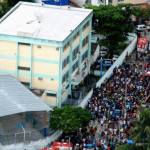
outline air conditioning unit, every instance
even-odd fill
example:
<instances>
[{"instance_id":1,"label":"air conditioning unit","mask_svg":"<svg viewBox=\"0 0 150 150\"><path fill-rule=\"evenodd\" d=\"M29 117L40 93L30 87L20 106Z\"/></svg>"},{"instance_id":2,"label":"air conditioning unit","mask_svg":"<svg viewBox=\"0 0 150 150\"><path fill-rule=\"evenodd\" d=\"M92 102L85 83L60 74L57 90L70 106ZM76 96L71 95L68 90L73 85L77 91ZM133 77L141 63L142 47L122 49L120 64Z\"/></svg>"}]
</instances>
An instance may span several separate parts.
<instances>
[{"instance_id":1,"label":"air conditioning unit","mask_svg":"<svg viewBox=\"0 0 150 150\"><path fill-rule=\"evenodd\" d=\"M75 81L75 78L72 78L72 81Z\"/></svg>"},{"instance_id":2,"label":"air conditioning unit","mask_svg":"<svg viewBox=\"0 0 150 150\"><path fill-rule=\"evenodd\" d=\"M37 45L37 48L41 48L41 45Z\"/></svg>"},{"instance_id":3,"label":"air conditioning unit","mask_svg":"<svg viewBox=\"0 0 150 150\"><path fill-rule=\"evenodd\" d=\"M38 77L38 80L43 80L43 78L42 77Z\"/></svg>"}]
</instances>

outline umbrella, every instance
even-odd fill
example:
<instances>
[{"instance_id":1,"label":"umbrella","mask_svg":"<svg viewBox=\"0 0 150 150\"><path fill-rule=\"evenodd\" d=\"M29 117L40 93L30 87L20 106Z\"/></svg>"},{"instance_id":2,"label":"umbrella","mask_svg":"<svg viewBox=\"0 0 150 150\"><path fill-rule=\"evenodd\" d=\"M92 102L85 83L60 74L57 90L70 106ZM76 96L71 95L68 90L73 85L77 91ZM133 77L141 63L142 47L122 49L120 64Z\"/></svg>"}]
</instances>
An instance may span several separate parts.
<instances>
[{"instance_id":1,"label":"umbrella","mask_svg":"<svg viewBox=\"0 0 150 150\"><path fill-rule=\"evenodd\" d=\"M92 147L94 145L90 143L86 145L88 147Z\"/></svg>"},{"instance_id":2,"label":"umbrella","mask_svg":"<svg viewBox=\"0 0 150 150\"><path fill-rule=\"evenodd\" d=\"M133 140L127 140L128 145L129 144L133 144Z\"/></svg>"}]
</instances>

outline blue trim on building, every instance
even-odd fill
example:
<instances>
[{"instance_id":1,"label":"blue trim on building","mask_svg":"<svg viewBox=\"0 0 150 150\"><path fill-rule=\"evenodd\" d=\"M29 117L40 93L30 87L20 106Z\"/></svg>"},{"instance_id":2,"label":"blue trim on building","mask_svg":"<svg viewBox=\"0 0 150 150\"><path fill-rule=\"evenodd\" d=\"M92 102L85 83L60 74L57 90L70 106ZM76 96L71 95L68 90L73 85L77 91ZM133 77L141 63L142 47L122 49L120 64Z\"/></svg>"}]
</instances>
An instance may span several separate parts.
<instances>
[{"instance_id":1,"label":"blue trim on building","mask_svg":"<svg viewBox=\"0 0 150 150\"><path fill-rule=\"evenodd\" d=\"M40 77L52 79L59 79L59 77L55 75L48 75L42 74L32 73L32 77ZM6 70L4 70L0 69L0 72L3 73L16 74L16 71ZM30 72L18 72L18 75L23 75L30 76Z\"/></svg>"},{"instance_id":2,"label":"blue trim on building","mask_svg":"<svg viewBox=\"0 0 150 150\"><path fill-rule=\"evenodd\" d=\"M18 65L19 61L18 63L19 59L19 45L17 41L16 45L17 43L16 54L16 59L15 57L16 61L16 79L18 79ZM8 57L3 57L6 58ZM1 58L1 54L0 56ZM3 56L5 56L4 54Z\"/></svg>"},{"instance_id":3,"label":"blue trim on building","mask_svg":"<svg viewBox=\"0 0 150 150\"><path fill-rule=\"evenodd\" d=\"M30 88L32 88L32 64L33 56L32 58L33 52L33 45L31 43L30 48Z\"/></svg>"},{"instance_id":4,"label":"blue trim on building","mask_svg":"<svg viewBox=\"0 0 150 150\"><path fill-rule=\"evenodd\" d=\"M19 60L31 61L31 58L25 57L19 57L19 55L17 56L18 51L19 53L19 49L16 53L16 56L6 55L4 55L0 54L0 58L4 58L15 59L18 57L18 61ZM36 58L32 58L32 61L37 62L49 63L54 64L59 64L59 61L49 60L40 59ZM17 47L18 49L18 46Z\"/></svg>"},{"instance_id":5,"label":"blue trim on building","mask_svg":"<svg viewBox=\"0 0 150 150\"><path fill-rule=\"evenodd\" d=\"M63 49L61 46L59 49L59 68L58 66L59 70L59 81L58 90L59 88L57 99L57 104L59 105L56 105L60 108L62 104L62 92L61 94L62 88L62 65L63 53Z\"/></svg>"},{"instance_id":6,"label":"blue trim on building","mask_svg":"<svg viewBox=\"0 0 150 150\"><path fill-rule=\"evenodd\" d=\"M92 24L92 20L90 20L89 24L90 28L89 35L89 39L88 52L88 73L90 73L91 60L90 62L91 58L91 38Z\"/></svg>"},{"instance_id":7,"label":"blue trim on building","mask_svg":"<svg viewBox=\"0 0 150 150\"><path fill-rule=\"evenodd\" d=\"M50 104L46 104L50 107L57 107L57 105Z\"/></svg>"},{"instance_id":8,"label":"blue trim on building","mask_svg":"<svg viewBox=\"0 0 150 150\"><path fill-rule=\"evenodd\" d=\"M69 72L69 66L63 73L62 71L62 77L68 70Z\"/></svg>"},{"instance_id":9,"label":"blue trim on building","mask_svg":"<svg viewBox=\"0 0 150 150\"><path fill-rule=\"evenodd\" d=\"M88 46L86 49L85 47L85 50L81 52L81 56L88 50Z\"/></svg>"},{"instance_id":10,"label":"blue trim on building","mask_svg":"<svg viewBox=\"0 0 150 150\"><path fill-rule=\"evenodd\" d=\"M15 74L16 74L16 71L13 71L0 69L1 74L2 73Z\"/></svg>"},{"instance_id":11,"label":"blue trim on building","mask_svg":"<svg viewBox=\"0 0 150 150\"><path fill-rule=\"evenodd\" d=\"M63 56L63 60L61 61L63 61L69 56L69 52L67 55L66 54L64 58Z\"/></svg>"},{"instance_id":12,"label":"blue trim on building","mask_svg":"<svg viewBox=\"0 0 150 150\"><path fill-rule=\"evenodd\" d=\"M46 93L57 94L57 92L55 91L45 90Z\"/></svg>"},{"instance_id":13,"label":"blue trim on building","mask_svg":"<svg viewBox=\"0 0 150 150\"><path fill-rule=\"evenodd\" d=\"M8 35L0 34L0 40L5 41L17 42L26 43L38 45L50 46L54 46L59 47L57 46L62 46L62 42L60 41L55 41L43 39L39 39L28 37L24 37L18 36Z\"/></svg>"},{"instance_id":14,"label":"blue trim on building","mask_svg":"<svg viewBox=\"0 0 150 150\"><path fill-rule=\"evenodd\" d=\"M73 44L73 36L72 39L70 41L70 55L69 59L70 57L69 62L69 92L68 92L70 96L71 94L71 87L72 73L72 58Z\"/></svg>"}]
</instances>

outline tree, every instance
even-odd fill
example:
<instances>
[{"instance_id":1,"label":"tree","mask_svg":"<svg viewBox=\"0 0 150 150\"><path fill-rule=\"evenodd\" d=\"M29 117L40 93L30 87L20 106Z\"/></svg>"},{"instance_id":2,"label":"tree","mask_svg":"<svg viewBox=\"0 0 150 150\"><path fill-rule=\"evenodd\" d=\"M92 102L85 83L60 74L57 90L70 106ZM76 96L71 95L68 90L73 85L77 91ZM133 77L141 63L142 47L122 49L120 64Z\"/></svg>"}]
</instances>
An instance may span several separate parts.
<instances>
[{"instance_id":1,"label":"tree","mask_svg":"<svg viewBox=\"0 0 150 150\"><path fill-rule=\"evenodd\" d=\"M50 118L50 128L52 128L54 130L62 130L66 133L68 133L76 131L80 128L85 127L86 127L88 123L90 120L90 115L87 110L80 107L76 108L74 108L71 106L66 106L62 108L54 108L54 112L53 110Z\"/></svg>"},{"instance_id":2,"label":"tree","mask_svg":"<svg viewBox=\"0 0 150 150\"><path fill-rule=\"evenodd\" d=\"M123 144L125 145L122 145L115 149L118 150L132 150L132 146L128 144Z\"/></svg>"},{"instance_id":3,"label":"tree","mask_svg":"<svg viewBox=\"0 0 150 150\"><path fill-rule=\"evenodd\" d=\"M109 48L109 52L111 55L112 56L114 51L118 49L119 45L126 41L127 39L128 33L133 31L133 25L132 21L131 16L136 13L136 9L132 7L132 4L120 4L116 6L111 5L107 5L93 6L89 4L85 5L85 7L89 9L93 9L94 13L93 20L94 31L95 30L102 35L103 35L107 38L103 39L100 44L105 46Z\"/></svg>"},{"instance_id":4,"label":"tree","mask_svg":"<svg viewBox=\"0 0 150 150\"><path fill-rule=\"evenodd\" d=\"M0 18L4 15L15 5L20 1L18 0L3 0L1 1L0 2ZM23 0L21 1L30 2L34 2L34 0Z\"/></svg>"},{"instance_id":5,"label":"tree","mask_svg":"<svg viewBox=\"0 0 150 150\"><path fill-rule=\"evenodd\" d=\"M8 0L4 0L0 2L0 18L8 12L10 8L8 4Z\"/></svg>"},{"instance_id":6,"label":"tree","mask_svg":"<svg viewBox=\"0 0 150 150\"><path fill-rule=\"evenodd\" d=\"M9 1L9 6L12 7L17 4L20 0L13 0ZM34 2L34 0L22 0L20 1L27 2Z\"/></svg>"},{"instance_id":7,"label":"tree","mask_svg":"<svg viewBox=\"0 0 150 150\"><path fill-rule=\"evenodd\" d=\"M135 127L132 130L132 137L136 145L136 143L142 143L143 149L145 150L147 146L148 145L149 147L150 139L150 110L148 109L144 109L140 114L140 115L139 119L133 122ZM147 145L146 144L147 142Z\"/></svg>"}]
</instances>

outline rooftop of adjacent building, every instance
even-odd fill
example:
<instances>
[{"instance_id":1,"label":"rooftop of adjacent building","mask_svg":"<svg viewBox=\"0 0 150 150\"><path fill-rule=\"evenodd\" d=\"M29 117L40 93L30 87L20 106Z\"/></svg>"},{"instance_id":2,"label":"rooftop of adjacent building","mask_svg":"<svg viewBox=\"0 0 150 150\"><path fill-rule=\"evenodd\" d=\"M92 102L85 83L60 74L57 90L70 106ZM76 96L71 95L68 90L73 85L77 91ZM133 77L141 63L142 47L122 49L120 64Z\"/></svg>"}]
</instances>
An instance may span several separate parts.
<instances>
[{"instance_id":1,"label":"rooftop of adjacent building","mask_svg":"<svg viewBox=\"0 0 150 150\"><path fill-rule=\"evenodd\" d=\"M62 41L75 29L80 25L80 23L92 13L92 10L88 9L80 8L75 8L68 6L62 7L64 6L57 6L33 3L21 2L19 2L19 3L0 19L0 34L10 35L17 36L30 37L34 38L50 40L55 41Z\"/></svg>"}]
</instances>

